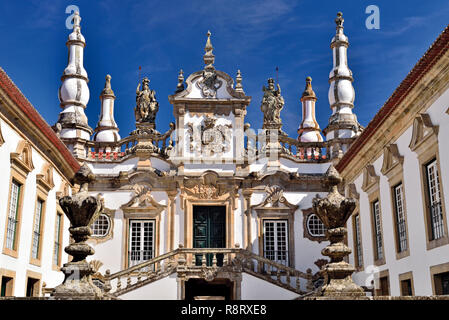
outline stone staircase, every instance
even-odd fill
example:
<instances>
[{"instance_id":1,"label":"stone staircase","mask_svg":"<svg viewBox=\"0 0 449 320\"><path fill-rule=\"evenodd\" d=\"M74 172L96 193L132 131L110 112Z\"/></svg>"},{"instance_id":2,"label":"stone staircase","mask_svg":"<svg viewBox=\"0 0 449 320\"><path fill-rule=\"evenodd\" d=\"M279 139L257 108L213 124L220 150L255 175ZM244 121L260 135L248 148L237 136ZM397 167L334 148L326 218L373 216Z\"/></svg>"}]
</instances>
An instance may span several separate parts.
<instances>
[{"instance_id":1,"label":"stone staircase","mask_svg":"<svg viewBox=\"0 0 449 320\"><path fill-rule=\"evenodd\" d=\"M300 295L313 291L313 275L309 268L306 273L275 262L244 249L238 248L209 248L205 249L193 248L183 248L181 245L178 249L118 272L111 274L108 269L104 276L104 290L113 297L117 297L175 273L180 277L191 275L210 281L224 273L240 273L244 272L253 276Z\"/></svg>"}]
</instances>

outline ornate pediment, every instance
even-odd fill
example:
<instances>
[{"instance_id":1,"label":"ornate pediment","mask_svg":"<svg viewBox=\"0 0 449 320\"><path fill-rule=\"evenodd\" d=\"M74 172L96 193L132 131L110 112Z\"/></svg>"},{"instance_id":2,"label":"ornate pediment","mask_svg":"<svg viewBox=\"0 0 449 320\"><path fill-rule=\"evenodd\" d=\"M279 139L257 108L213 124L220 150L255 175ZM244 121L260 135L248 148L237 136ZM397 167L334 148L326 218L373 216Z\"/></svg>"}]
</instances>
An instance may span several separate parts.
<instances>
[{"instance_id":1,"label":"ornate pediment","mask_svg":"<svg viewBox=\"0 0 449 320\"><path fill-rule=\"evenodd\" d=\"M125 212L155 212L160 213L166 206L160 204L155 200L151 194L151 189L147 186L137 184L133 186L134 194L130 201L120 207Z\"/></svg>"},{"instance_id":2,"label":"ornate pediment","mask_svg":"<svg viewBox=\"0 0 449 320\"><path fill-rule=\"evenodd\" d=\"M53 167L48 163L43 166L42 171L41 173L36 175L36 181L37 185L43 189L48 193L54 186L53 175Z\"/></svg>"},{"instance_id":3,"label":"ornate pediment","mask_svg":"<svg viewBox=\"0 0 449 320\"><path fill-rule=\"evenodd\" d=\"M276 185L266 186L265 191L266 195L263 201L258 205L251 207L256 210L267 211L273 211L282 212L284 211L292 213L299 207L293 204L289 203L287 199L284 197L283 190L280 186Z\"/></svg>"},{"instance_id":4,"label":"ornate pediment","mask_svg":"<svg viewBox=\"0 0 449 320\"><path fill-rule=\"evenodd\" d=\"M34 169L34 165L32 159L32 149L30 143L27 141L23 140L18 143L18 144L16 152L11 152L10 156L11 162L11 164L16 166L16 167L22 171L25 176Z\"/></svg>"},{"instance_id":5,"label":"ornate pediment","mask_svg":"<svg viewBox=\"0 0 449 320\"><path fill-rule=\"evenodd\" d=\"M218 183L218 175L214 172L207 172L200 177L196 178L185 178L183 182L184 190L186 194L195 197L199 199L217 199L229 192L229 188L225 186Z\"/></svg>"},{"instance_id":6,"label":"ornate pediment","mask_svg":"<svg viewBox=\"0 0 449 320\"><path fill-rule=\"evenodd\" d=\"M384 149L383 160L383 164L381 169L381 173L390 177L392 172L396 170L393 169L402 169L402 165L404 160L404 157L400 155L397 144L389 144L391 145L387 145Z\"/></svg>"},{"instance_id":7,"label":"ornate pediment","mask_svg":"<svg viewBox=\"0 0 449 320\"><path fill-rule=\"evenodd\" d=\"M413 128L412 137L409 146L410 149L415 152L421 153L421 149L425 149L426 145L428 144L436 143L439 130L439 126L433 124L428 113L420 113L414 120L413 124Z\"/></svg>"},{"instance_id":8,"label":"ornate pediment","mask_svg":"<svg viewBox=\"0 0 449 320\"><path fill-rule=\"evenodd\" d=\"M238 195L238 187L235 183L228 180L224 180L220 181L217 173L212 171L208 171L197 177L184 178L180 183L181 189L181 193L180 195L183 200L180 207L185 208L185 200L194 201L226 201L230 200L233 204L234 210L238 201L234 201Z\"/></svg>"},{"instance_id":9,"label":"ornate pediment","mask_svg":"<svg viewBox=\"0 0 449 320\"><path fill-rule=\"evenodd\" d=\"M368 165L364 168L363 173L363 179L362 190L369 193L374 188L372 187L378 186L379 181L380 177L376 174L375 169L373 165Z\"/></svg>"}]
</instances>

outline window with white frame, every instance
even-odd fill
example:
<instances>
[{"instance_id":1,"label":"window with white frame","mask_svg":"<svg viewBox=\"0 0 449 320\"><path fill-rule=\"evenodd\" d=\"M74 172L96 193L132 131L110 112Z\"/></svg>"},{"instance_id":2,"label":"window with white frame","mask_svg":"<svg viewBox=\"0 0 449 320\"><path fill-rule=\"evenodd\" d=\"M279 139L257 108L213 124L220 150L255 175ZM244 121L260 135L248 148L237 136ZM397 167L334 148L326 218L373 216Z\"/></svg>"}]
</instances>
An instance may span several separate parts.
<instances>
[{"instance_id":1,"label":"window with white frame","mask_svg":"<svg viewBox=\"0 0 449 320\"><path fill-rule=\"evenodd\" d=\"M430 223L432 234L432 240L435 240L444 237L444 227L442 206L441 199L441 193L439 181L439 176L436 158L426 165L427 183L429 202L428 202L430 214Z\"/></svg>"},{"instance_id":2,"label":"window with white frame","mask_svg":"<svg viewBox=\"0 0 449 320\"><path fill-rule=\"evenodd\" d=\"M394 197L395 213L396 226L397 240L397 246L398 252L406 251L408 246L407 241L407 232L406 227L404 202L403 187L402 182L393 188Z\"/></svg>"},{"instance_id":3,"label":"window with white frame","mask_svg":"<svg viewBox=\"0 0 449 320\"><path fill-rule=\"evenodd\" d=\"M9 207L7 227L6 244L6 248L13 250L15 250L15 245L18 217L19 207L20 193L22 185L17 182L13 179L11 187L11 191Z\"/></svg>"},{"instance_id":4,"label":"window with white frame","mask_svg":"<svg viewBox=\"0 0 449 320\"><path fill-rule=\"evenodd\" d=\"M59 266L60 262L60 261L61 233L62 214L57 214L56 216L55 229L54 252L53 250L53 263L55 266Z\"/></svg>"},{"instance_id":5,"label":"window with white frame","mask_svg":"<svg viewBox=\"0 0 449 320\"><path fill-rule=\"evenodd\" d=\"M129 240L129 267L133 266L148 260L152 259L154 256L154 234L155 220L130 220L129 227L130 227Z\"/></svg>"},{"instance_id":6,"label":"window with white frame","mask_svg":"<svg viewBox=\"0 0 449 320\"><path fill-rule=\"evenodd\" d=\"M288 220L263 220L263 229L264 251L264 257L284 265L288 266Z\"/></svg>"},{"instance_id":7,"label":"window with white frame","mask_svg":"<svg viewBox=\"0 0 449 320\"><path fill-rule=\"evenodd\" d=\"M36 205L33 228L32 243L32 258L35 259L39 259L39 249L40 243L41 227L42 213L44 202L43 200L39 199L38 198Z\"/></svg>"},{"instance_id":8,"label":"window with white frame","mask_svg":"<svg viewBox=\"0 0 449 320\"><path fill-rule=\"evenodd\" d=\"M325 233L326 229L324 225L317 215L312 213L307 218L307 226L309 234L314 237L321 237L325 236Z\"/></svg>"},{"instance_id":9,"label":"window with white frame","mask_svg":"<svg viewBox=\"0 0 449 320\"><path fill-rule=\"evenodd\" d=\"M379 201L377 200L372 203L373 216L374 228L374 234L375 238L374 240L375 244L376 256L376 260L380 260L383 259L383 244L382 240L381 223Z\"/></svg>"},{"instance_id":10,"label":"window with white frame","mask_svg":"<svg viewBox=\"0 0 449 320\"><path fill-rule=\"evenodd\" d=\"M356 266L360 268L363 264L363 255L361 239L360 224L360 218L359 214L358 214L354 216L354 222L355 226L354 231L355 229L355 235L356 257Z\"/></svg>"},{"instance_id":11,"label":"window with white frame","mask_svg":"<svg viewBox=\"0 0 449 320\"><path fill-rule=\"evenodd\" d=\"M94 221L91 228L92 230L92 236L97 237L103 237L107 235L108 235L110 228L110 219L108 215L104 214L100 214L98 218Z\"/></svg>"}]
</instances>

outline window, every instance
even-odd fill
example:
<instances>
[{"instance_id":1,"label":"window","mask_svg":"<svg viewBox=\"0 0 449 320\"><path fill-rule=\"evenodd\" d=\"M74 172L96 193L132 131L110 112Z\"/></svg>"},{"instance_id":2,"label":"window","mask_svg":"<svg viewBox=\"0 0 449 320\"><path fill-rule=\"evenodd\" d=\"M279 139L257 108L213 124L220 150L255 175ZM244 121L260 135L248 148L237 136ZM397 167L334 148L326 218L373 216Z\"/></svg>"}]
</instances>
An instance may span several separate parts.
<instances>
[{"instance_id":1,"label":"window","mask_svg":"<svg viewBox=\"0 0 449 320\"><path fill-rule=\"evenodd\" d=\"M376 201L372 202L373 221L374 233L374 240L375 248L376 260L382 260L384 256L383 253L382 230L381 232L381 220L379 202L377 199Z\"/></svg>"},{"instance_id":2,"label":"window","mask_svg":"<svg viewBox=\"0 0 449 320\"><path fill-rule=\"evenodd\" d=\"M129 267L136 265L148 260L152 259L154 254L154 234L155 220L130 220L130 227L129 250Z\"/></svg>"},{"instance_id":3,"label":"window","mask_svg":"<svg viewBox=\"0 0 449 320\"><path fill-rule=\"evenodd\" d=\"M434 275L435 293L437 295L449 295L449 272L443 272L445 273L436 274Z\"/></svg>"},{"instance_id":4,"label":"window","mask_svg":"<svg viewBox=\"0 0 449 320\"><path fill-rule=\"evenodd\" d=\"M110 228L110 218L105 214L100 214L100 216L96 219L92 225L92 235L95 237L102 237L106 236L109 232Z\"/></svg>"},{"instance_id":5,"label":"window","mask_svg":"<svg viewBox=\"0 0 449 320\"><path fill-rule=\"evenodd\" d=\"M322 222L316 214L310 214L307 219L307 229L308 227L309 234L315 237L321 237L325 236L325 232L326 228Z\"/></svg>"},{"instance_id":6,"label":"window","mask_svg":"<svg viewBox=\"0 0 449 320\"><path fill-rule=\"evenodd\" d=\"M26 295L28 297L34 297L39 296L39 284L40 280L29 277L28 278L27 282Z\"/></svg>"},{"instance_id":7,"label":"window","mask_svg":"<svg viewBox=\"0 0 449 320\"><path fill-rule=\"evenodd\" d=\"M444 225L440 186L439 181L439 176L436 158L432 160L432 161L425 166L426 170L427 184L428 200L428 204L429 208L430 218L431 240L435 240L444 237Z\"/></svg>"},{"instance_id":8,"label":"window","mask_svg":"<svg viewBox=\"0 0 449 320\"><path fill-rule=\"evenodd\" d=\"M264 220L263 223L264 257L286 266L288 266L288 220Z\"/></svg>"},{"instance_id":9,"label":"window","mask_svg":"<svg viewBox=\"0 0 449 320\"><path fill-rule=\"evenodd\" d=\"M12 277L2 276L1 279L1 289L0 296L3 297L8 296L12 296L13 287L13 283L14 279Z\"/></svg>"},{"instance_id":10,"label":"window","mask_svg":"<svg viewBox=\"0 0 449 320\"><path fill-rule=\"evenodd\" d=\"M402 252L406 251L408 247L407 238L407 234L404 207L403 185L401 183L393 187L394 202L395 216L397 239L397 251Z\"/></svg>"},{"instance_id":11,"label":"window","mask_svg":"<svg viewBox=\"0 0 449 320\"><path fill-rule=\"evenodd\" d=\"M62 214L58 213L56 216L55 229L54 252L53 250L53 265L56 266L60 266L61 254L61 245L62 237L61 239L62 231Z\"/></svg>"},{"instance_id":12,"label":"window","mask_svg":"<svg viewBox=\"0 0 449 320\"><path fill-rule=\"evenodd\" d=\"M41 224L43 209L44 202L40 199L38 199L36 205L36 210L34 218L32 241L32 258L35 259L39 259L40 252L39 250L41 238Z\"/></svg>"},{"instance_id":13,"label":"window","mask_svg":"<svg viewBox=\"0 0 449 320\"><path fill-rule=\"evenodd\" d=\"M363 265L363 255L361 239L360 219L360 215L356 214L353 221L354 223L354 236L355 256L355 261L356 267L361 268Z\"/></svg>"},{"instance_id":14,"label":"window","mask_svg":"<svg viewBox=\"0 0 449 320\"><path fill-rule=\"evenodd\" d=\"M16 181L12 179L11 190L9 208L7 226L6 244L6 248L12 250L16 250L16 233L17 229L19 212L20 196L22 185Z\"/></svg>"},{"instance_id":15,"label":"window","mask_svg":"<svg viewBox=\"0 0 449 320\"><path fill-rule=\"evenodd\" d=\"M379 278L379 282L380 286L378 291L378 295L383 296L389 296L389 278L388 276L384 276Z\"/></svg>"},{"instance_id":16,"label":"window","mask_svg":"<svg viewBox=\"0 0 449 320\"><path fill-rule=\"evenodd\" d=\"M401 280L401 295L404 296L411 296L413 295L412 288L412 284L411 279Z\"/></svg>"}]
</instances>

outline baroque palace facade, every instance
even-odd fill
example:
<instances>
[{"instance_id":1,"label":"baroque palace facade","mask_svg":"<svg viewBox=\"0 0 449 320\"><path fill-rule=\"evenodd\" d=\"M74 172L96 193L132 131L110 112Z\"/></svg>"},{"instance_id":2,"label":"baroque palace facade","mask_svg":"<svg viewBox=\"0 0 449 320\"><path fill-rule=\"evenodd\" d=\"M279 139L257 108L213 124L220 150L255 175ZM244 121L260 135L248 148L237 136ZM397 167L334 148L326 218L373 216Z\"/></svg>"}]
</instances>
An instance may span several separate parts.
<instances>
[{"instance_id":1,"label":"baroque palace facade","mask_svg":"<svg viewBox=\"0 0 449 320\"><path fill-rule=\"evenodd\" d=\"M447 27L365 129L353 113L355 94L347 58L348 38L344 33L343 18L340 12L336 19L336 32L331 42L333 66L329 76L329 103L333 113L322 132L315 118L315 96L310 76L305 80L305 89L301 97L302 117L297 138L288 137L282 130L281 110L285 107L280 86L268 78L261 104L263 128L255 131L244 119L252 98L245 94L240 70L234 78L215 68L211 33L207 35L203 69L185 78L181 70L174 94L168 97L175 119L166 133L157 132L155 122L159 104L147 78L137 85L135 106L136 130L122 139L114 117L115 94L108 74L101 95L101 117L93 131L84 112L89 100L88 75L83 66L85 40L81 32L79 15L75 13L73 30L68 39L68 62L58 94L62 110L56 123L51 129L1 69L0 76L0 160L9 173L1 185L0 222L2 254L0 258L1 295L6 296L45 295L63 281L60 265L70 257L60 249L69 244L68 222L57 202L63 196L78 192L80 187L71 180L79 168L89 169L95 178L88 186L89 193L102 201L104 209L91 226L92 234L87 241L96 251L88 260L96 272L92 278L95 284L119 299L294 299L319 287L323 282L321 268L327 263L320 251L328 244L325 226L312 210L312 199L327 194L326 173L332 165L342 174L341 192L357 200L357 206L348 224L347 244L353 249L348 261L356 267L355 282L378 295L422 295L449 294L449 247L446 208L445 182L449 181L448 148L441 138L449 134L449 31Z\"/></svg>"}]
</instances>

